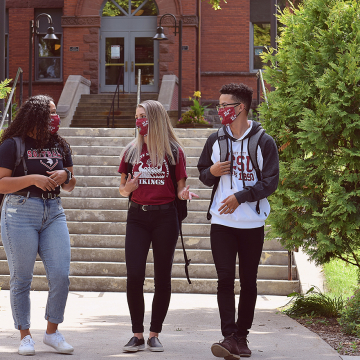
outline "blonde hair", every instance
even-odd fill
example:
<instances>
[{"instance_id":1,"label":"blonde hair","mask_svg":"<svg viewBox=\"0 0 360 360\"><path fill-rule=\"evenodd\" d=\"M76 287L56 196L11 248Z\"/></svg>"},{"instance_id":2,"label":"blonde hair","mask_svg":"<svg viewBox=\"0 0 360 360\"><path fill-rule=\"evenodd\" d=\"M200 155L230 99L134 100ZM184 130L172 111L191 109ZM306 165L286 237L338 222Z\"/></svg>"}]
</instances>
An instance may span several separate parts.
<instances>
[{"instance_id":1,"label":"blonde hair","mask_svg":"<svg viewBox=\"0 0 360 360\"><path fill-rule=\"evenodd\" d=\"M175 133L166 110L160 102L152 100L148 100L139 104L138 107L142 107L145 111L146 117L148 120L148 135L147 148L149 153L152 166L161 166L166 156L171 164L174 165L179 161L179 149L181 149L185 155L184 149ZM137 132L136 138L129 143L123 150L120 155L121 160L125 156L125 162L132 163L133 165L139 162L142 148L144 143L144 137ZM173 151L176 155L176 159L174 158Z\"/></svg>"}]
</instances>

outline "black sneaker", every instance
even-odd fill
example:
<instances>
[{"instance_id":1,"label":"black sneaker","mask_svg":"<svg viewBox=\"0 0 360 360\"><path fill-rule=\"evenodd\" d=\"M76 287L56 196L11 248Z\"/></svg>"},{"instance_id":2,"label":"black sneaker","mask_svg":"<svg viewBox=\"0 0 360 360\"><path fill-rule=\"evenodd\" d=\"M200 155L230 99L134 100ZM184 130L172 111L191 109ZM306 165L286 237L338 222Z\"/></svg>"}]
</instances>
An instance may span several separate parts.
<instances>
[{"instance_id":1,"label":"black sneaker","mask_svg":"<svg viewBox=\"0 0 360 360\"><path fill-rule=\"evenodd\" d=\"M237 344L237 337L234 333L230 335L225 337L224 340L219 342L220 343L215 343L211 346L211 350L214 356L219 357L225 358L227 360L235 360L240 359L240 356Z\"/></svg>"},{"instance_id":2,"label":"black sneaker","mask_svg":"<svg viewBox=\"0 0 360 360\"><path fill-rule=\"evenodd\" d=\"M163 345L161 343L158 338L159 337L152 337L147 340L148 349L149 347L150 351L156 352L160 352L164 351Z\"/></svg>"},{"instance_id":3,"label":"black sneaker","mask_svg":"<svg viewBox=\"0 0 360 360\"><path fill-rule=\"evenodd\" d=\"M123 348L123 351L126 352L135 352L140 351L145 349L145 346L144 339L140 339L134 336L129 341Z\"/></svg>"},{"instance_id":4,"label":"black sneaker","mask_svg":"<svg viewBox=\"0 0 360 360\"><path fill-rule=\"evenodd\" d=\"M250 357L252 353L247 344L248 342L247 337L245 336L237 336L237 344L239 351L240 356L243 357Z\"/></svg>"}]
</instances>

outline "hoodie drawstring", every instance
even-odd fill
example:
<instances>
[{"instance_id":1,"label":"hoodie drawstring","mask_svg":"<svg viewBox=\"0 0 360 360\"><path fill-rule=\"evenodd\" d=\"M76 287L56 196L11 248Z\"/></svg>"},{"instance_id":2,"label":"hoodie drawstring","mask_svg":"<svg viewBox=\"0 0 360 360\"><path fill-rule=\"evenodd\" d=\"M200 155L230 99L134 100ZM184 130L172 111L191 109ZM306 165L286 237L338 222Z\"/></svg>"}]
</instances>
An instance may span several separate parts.
<instances>
[{"instance_id":1,"label":"hoodie drawstring","mask_svg":"<svg viewBox=\"0 0 360 360\"><path fill-rule=\"evenodd\" d=\"M230 138L230 167L231 183L231 190L232 188L232 183L233 167L233 152L232 141Z\"/></svg>"},{"instance_id":2,"label":"hoodie drawstring","mask_svg":"<svg viewBox=\"0 0 360 360\"><path fill-rule=\"evenodd\" d=\"M244 172L244 166L245 166L243 162L242 161L241 169L241 173L243 185L243 188L245 188ZM243 154L242 156L243 152L243 140L241 140L241 155L240 155L242 158Z\"/></svg>"}]
</instances>

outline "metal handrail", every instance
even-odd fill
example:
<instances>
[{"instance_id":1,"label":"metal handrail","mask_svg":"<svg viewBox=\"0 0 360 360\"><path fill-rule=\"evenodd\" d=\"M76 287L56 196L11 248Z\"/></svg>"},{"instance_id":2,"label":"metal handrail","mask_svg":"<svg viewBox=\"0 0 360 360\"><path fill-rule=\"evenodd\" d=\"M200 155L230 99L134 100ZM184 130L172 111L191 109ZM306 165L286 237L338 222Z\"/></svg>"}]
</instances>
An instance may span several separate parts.
<instances>
[{"instance_id":1,"label":"metal handrail","mask_svg":"<svg viewBox=\"0 0 360 360\"><path fill-rule=\"evenodd\" d=\"M20 77L20 107L22 103L22 99L23 79L23 70L19 67L10 93L4 112L2 115L2 117L0 125L0 129L2 129L7 114L10 107L10 112L9 123L11 122L12 112L11 106L14 93L18 81L19 75Z\"/></svg>"},{"instance_id":2,"label":"metal handrail","mask_svg":"<svg viewBox=\"0 0 360 360\"><path fill-rule=\"evenodd\" d=\"M260 85L259 87L260 83L262 88L264 98L267 105L268 105L268 101L266 93L266 88L264 83L263 74L263 70L259 69L256 75L257 75L257 88L258 104L260 104ZM292 267L293 261L293 251L288 251L288 281L292 281L293 279Z\"/></svg>"},{"instance_id":3,"label":"metal handrail","mask_svg":"<svg viewBox=\"0 0 360 360\"><path fill-rule=\"evenodd\" d=\"M118 107L117 107L119 110L119 95L120 93L119 88L121 79L121 77L124 81L123 72L121 71L120 71L118 79L116 88L114 94L112 103L110 108L109 113L107 117L107 127L111 127L109 125L111 113L112 113L112 125L113 129L115 127L114 116L114 108L116 93L118 96ZM123 80L123 93L124 95L124 82Z\"/></svg>"},{"instance_id":4,"label":"metal handrail","mask_svg":"<svg viewBox=\"0 0 360 360\"><path fill-rule=\"evenodd\" d=\"M138 69L138 73L137 90L137 105L139 105L141 101L141 69Z\"/></svg>"}]
</instances>

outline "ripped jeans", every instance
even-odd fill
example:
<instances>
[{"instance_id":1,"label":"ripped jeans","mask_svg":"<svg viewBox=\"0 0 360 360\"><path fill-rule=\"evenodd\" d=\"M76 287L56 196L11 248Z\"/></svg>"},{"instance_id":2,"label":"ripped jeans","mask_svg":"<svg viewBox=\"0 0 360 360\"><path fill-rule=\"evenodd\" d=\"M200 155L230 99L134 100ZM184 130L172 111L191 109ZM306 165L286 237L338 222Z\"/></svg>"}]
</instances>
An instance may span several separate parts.
<instances>
[{"instance_id":1,"label":"ripped jeans","mask_svg":"<svg viewBox=\"0 0 360 360\"><path fill-rule=\"evenodd\" d=\"M30 328L30 289L33 276L33 269L37 254L39 254L44 265L49 287L49 291L45 315L45 319L56 324L63 322L64 312L69 289L70 253L70 239L65 217L60 198L48 199L33 197L29 198L18 195L8 194L4 200L1 216L1 236L7 257L10 273L10 298L15 328L19 330L25 330Z\"/></svg>"}]
</instances>

